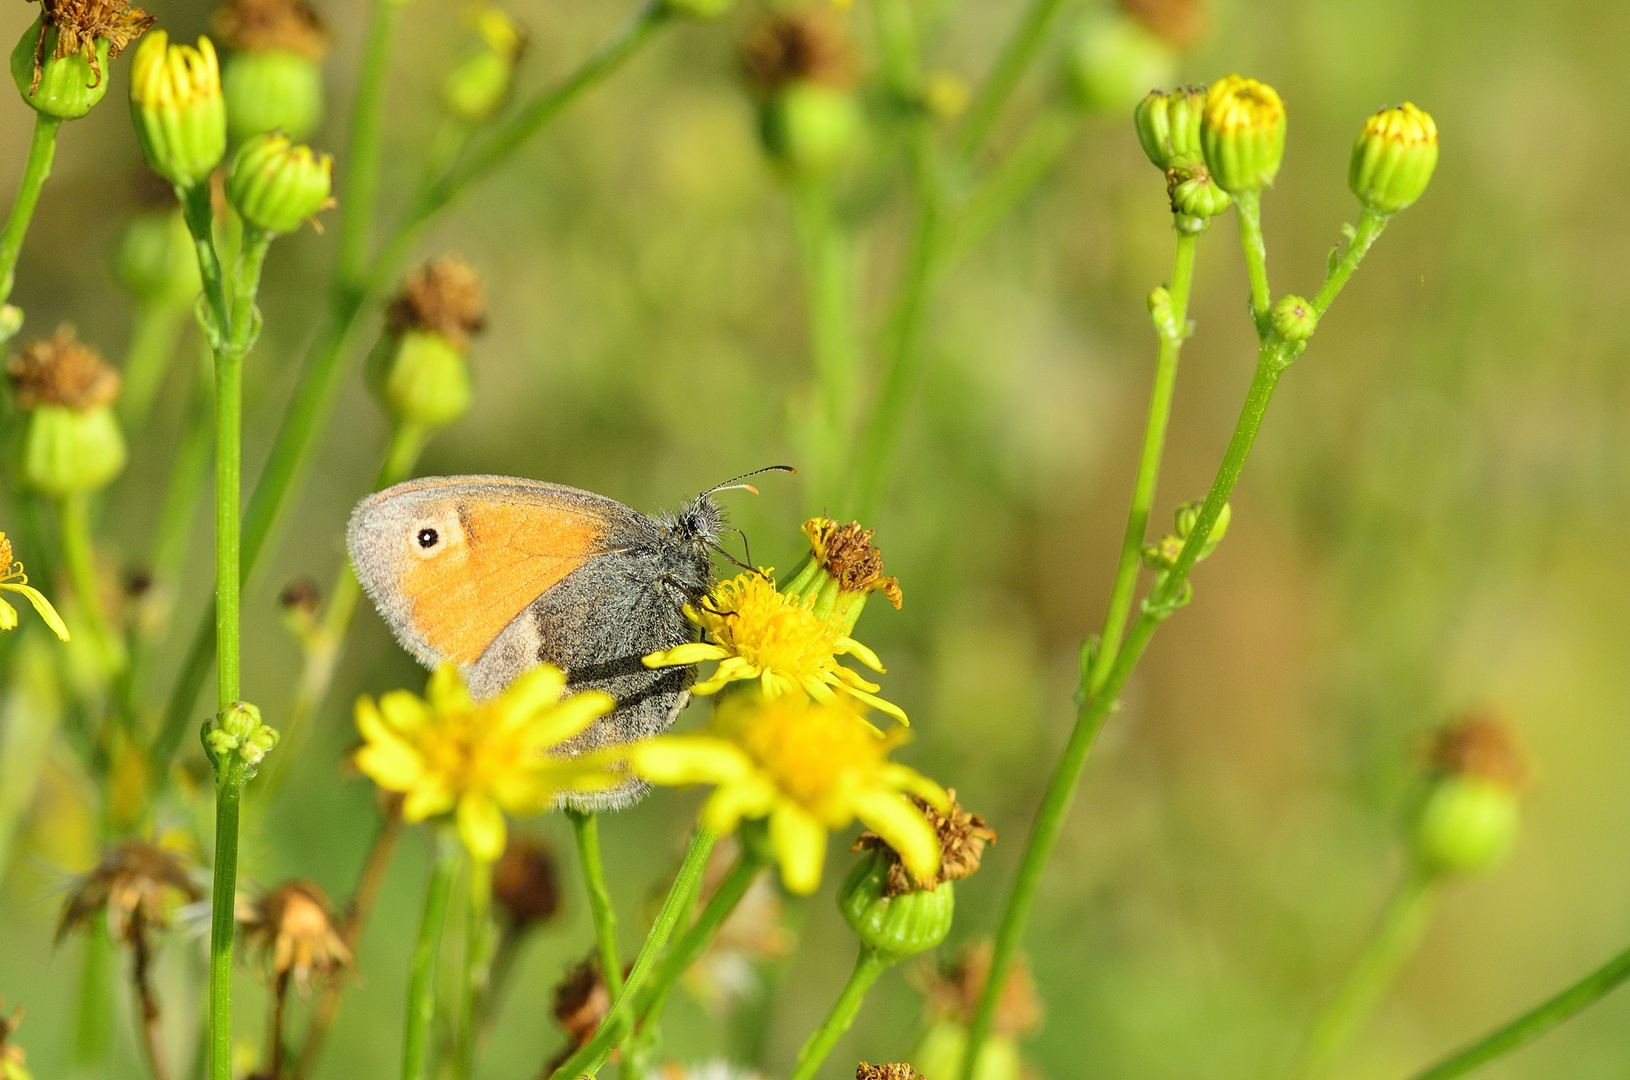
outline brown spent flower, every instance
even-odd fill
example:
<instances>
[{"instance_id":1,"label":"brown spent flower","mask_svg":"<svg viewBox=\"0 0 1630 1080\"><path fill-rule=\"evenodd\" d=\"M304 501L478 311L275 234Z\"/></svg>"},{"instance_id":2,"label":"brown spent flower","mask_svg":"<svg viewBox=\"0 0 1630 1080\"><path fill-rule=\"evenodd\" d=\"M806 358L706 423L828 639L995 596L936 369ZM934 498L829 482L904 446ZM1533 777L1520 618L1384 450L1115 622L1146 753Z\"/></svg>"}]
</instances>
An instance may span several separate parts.
<instances>
[{"instance_id":1,"label":"brown spent flower","mask_svg":"<svg viewBox=\"0 0 1630 1080\"><path fill-rule=\"evenodd\" d=\"M758 24L743 41L741 52L742 63L750 81L758 91L770 96L792 82L811 81L842 89L852 84L854 77L854 53L842 21L823 7L812 7L801 11L770 17Z\"/></svg>"},{"instance_id":2,"label":"brown spent flower","mask_svg":"<svg viewBox=\"0 0 1630 1080\"><path fill-rule=\"evenodd\" d=\"M468 348L470 336L485 329L487 312L484 288L476 272L457 255L447 254L410 274L401 291L387 308L387 323L393 333L416 331L440 334L461 350Z\"/></svg>"},{"instance_id":3,"label":"brown spent flower","mask_svg":"<svg viewBox=\"0 0 1630 1080\"><path fill-rule=\"evenodd\" d=\"M43 72L46 28L55 28L58 36L50 59L59 60L77 52L90 64L95 80L92 85L99 85L103 76L96 48L97 38L108 41L110 59L119 56L123 49L157 21L140 8L128 7L123 0L40 0L42 11L42 29L35 46L34 66L30 94L37 92Z\"/></svg>"},{"instance_id":4,"label":"brown spent flower","mask_svg":"<svg viewBox=\"0 0 1630 1080\"><path fill-rule=\"evenodd\" d=\"M117 399L120 387L120 375L104 363L96 350L78 341L73 326L63 324L50 339L35 340L8 361L7 371L17 406L26 410L46 405L63 405L82 412L111 404Z\"/></svg>"},{"instance_id":5,"label":"brown spent flower","mask_svg":"<svg viewBox=\"0 0 1630 1080\"><path fill-rule=\"evenodd\" d=\"M320 607L321 589L317 582L309 576L302 576L294 579L287 583L279 594L279 605L285 612L297 612L315 616Z\"/></svg>"},{"instance_id":6,"label":"brown spent flower","mask_svg":"<svg viewBox=\"0 0 1630 1080\"><path fill-rule=\"evenodd\" d=\"M966 946L952 964L942 970L925 963L911 972L911 981L924 996L925 1012L930 1020L950 1019L965 1027L971 1023L989 975L993 949L988 941ZM1023 1036L1039 1028L1043 1019L1043 1007L1024 957L1018 956L1012 964L996 1007L993 1030L997 1034Z\"/></svg>"},{"instance_id":7,"label":"brown spent flower","mask_svg":"<svg viewBox=\"0 0 1630 1080\"><path fill-rule=\"evenodd\" d=\"M869 830L861 833L851 851L881 850L890 861L885 897L897 896L913 891L932 890L943 882L964 879L979 869L985 846L996 841L996 834L979 815L966 812L956 800L956 791L948 788L950 810L944 814L918 796L910 796L910 801L919 808L935 830L941 845L941 866L938 875L931 881L920 883L914 881L897 854L881 837Z\"/></svg>"},{"instance_id":8,"label":"brown spent flower","mask_svg":"<svg viewBox=\"0 0 1630 1080\"><path fill-rule=\"evenodd\" d=\"M883 576L884 563L881 551L872 541L875 530L864 529L857 521L841 526L824 516L806 520L803 530L810 541L815 558L837 581L841 591L850 593L881 591L897 610L903 605L903 594L897 579Z\"/></svg>"},{"instance_id":9,"label":"brown spent flower","mask_svg":"<svg viewBox=\"0 0 1630 1080\"><path fill-rule=\"evenodd\" d=\"M876 1065L860 1061L856 1073L856 1080L925 1080L920 1073L908 1063L895 1063Z\"/></svg>"},{"instance_id":10,"label":"brown spent flower","mask_svg":"<svg viewBox=\"0 0 1630 1080\"><path fill-rule=\"evenodd\" d=\"M1207 29L1208 20L1204 0L1120 0L1121 9L1151 33L1179 51L1186 51L1194 47Z\"/></svg>"},{"instance_id":11,"label":"brown spent flower","mask_svg":"<svg viewBox=\"0 0 1630 1080\"><path fill-rule=\"evenodd\" d=\"M560 897L555 861L549 847L533 839L512 834L501 857L493 867L492 884L494 900L509 919L511 929L517 931L552 918L559 911Z\"/></svg>"},{"instance_id":12,"label":"brown spent flower","mask_svg":"<svg viewBox=\"0 0 1630 1080\"><path fill-rule=\"evenodd\" d=\"M178 854L147 842L130 840L106 850L100 863L73 886L61 912L56 938L59 943L72 929L87 926L95 915L105 909L113 936L131 941L146 928L161 928L167 924L166 894L173 891L189 902L199 900L203 894L190 877Z\"/></svg>"},{"instance_id":13,"label":"brown spent flower","mask_svg":"<svg viewBox=\"0 0 1630 1080\"><path fill-rule=\"evenodd\" d=\"M314 61L322 61L329 50L329 33L322 19L302 0L232 0L215 11L212 21L214 32L233 50L247 52L279 50L294 53Z\"/></svg>"},{"instance_id":14,"label":"brown spent flower","mask_svg":"<svg viewBox=\"0 0 1630 1080\"><path fill-rule=\"evenodd\" d=\"M555 990L552 1011L557 1022L568 1036L568 1043L543 1072L543 1077L549 1077L577 1050L588 1043L608 1014L612 1004L609 992L599 967L597 955L592 955L568 971ZM612 1060L616 1060L615 1050Z\"/></svg>"},{"instance_id":15,"label":"brown spent flower","mask_svg":"<svg viewBox=\"0 0 1630 1080\"><path fill-rule=\"evenodd\" d=\"M239 914L248 944L260 949L274 981L290 975L303 994L308 990L313 976L324 979L332 978L351 966L352 956L341 937L328 898L318 886L309 881L292 880L272 890Z\"/></svg>"},{"instance_id":16,"label":"brown spent flower","mask_svg":"<svg viewBox=\"0 0 1630 1080\"><path fill-rule=\"evenodd\" d=\"M1431 766L1441 773L1482 779L1519 793L1526 785L1530 772L1525 759L1517 746L1509 727L1498 715L1490 711L1473 711L1439 731L1434 739L1430 755Z\"/></svg>"}]
</instances>

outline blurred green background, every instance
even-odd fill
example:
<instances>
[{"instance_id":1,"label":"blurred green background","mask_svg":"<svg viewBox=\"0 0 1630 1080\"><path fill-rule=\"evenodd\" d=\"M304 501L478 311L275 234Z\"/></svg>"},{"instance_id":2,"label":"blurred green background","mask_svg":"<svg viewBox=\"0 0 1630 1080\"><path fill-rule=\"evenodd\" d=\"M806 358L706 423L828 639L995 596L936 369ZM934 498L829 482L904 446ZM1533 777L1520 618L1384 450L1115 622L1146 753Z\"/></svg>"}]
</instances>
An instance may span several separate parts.
<instances>
[{"instance_id":1,"label":"blurred green background","mask_svg":"<svg viewBox=\"0 0 1630 1080\"><path fill-rule=\"evenodd\" d=\"M1026 942L1049 1017L1025 1050L1042 1077L1257 1078L1279 1075L1310 1015L1346 969L1403 864L1397 830L1429 730L1460 709L1487 704L1510 717L1535 765L1522 840L1504 867L1451 888L1424 941L1345 1064L1342 1076L1398 1078L1597 965L1630 934L1630 619L1630 576L1619 563L1630 531L1630 273L1626 273L1630 9L1596 3L1289 0L1212 5L1209 35L1181 64L1191 82L1240 71L1276 85L1290 110L1289 152L1264 211L1275 291L1312 292L1341 223L1358 213L1344 182L1349 144L1367 113L1407 97L1435 114L1443 160L1423 202L1397 218L1283 383L1237 497L1231 534L1196 577L1196 598L1157 638L1089 767ZM888 663L884 694L911 712L915 740L900 757L957 789L1002 835L981 873L961 887L951 946L989 934L1047 773L1070 725L1076 646L1099 625L1123 525L1155 348L1143 297L1168 274L1171 242L1162 186L1122 116L1086 120L1057 170L942 284L926 341L928 375L877 530L906 607L872 605L858 632ZM475 348L476 408L429 446L421 473L501 472L573 484L654 512L747 468L800 459L796 428L812 393L798 267L786 192L765 160L735 55L746 9L721 24L686 23L665 34L436 226L420 253L460 252L487 280L492 326ZM68 127L19 268L16 295L34 337L69 319L112 360L122 355L130 317L108 267L140 157L123 105L128 62L119 62L108 104ZM244 874L263 885L302 875L344 898L376 824L371 786L343 768L354 695L419 684L423 675L366 610L328 705L271 820L244 852ZM80 942L50 943L65 883L94 860L85 795L59 753L0 892L0 995L29 1012L19 1039L38 1078L65 1075ZM332 579L347 510L368 487L387 427L353 373L311 476L246 601L245 692L278 725L300 657L274 611L277 590L297 574ZM1205 237L1155 525L1210 483L1255 357L1231 216ZM425 845L415 833L401 848L323 1068L324 1078L395 1075L406 963L425 876ZM336 241L307 230L273 248L262 299L266 331L247 368L246 461L260 462L321 306ZM562 918L532 936L480 1072L485 1079L533 1077L558 1047L549 990L591 938L562 819L523 826L556 842L570 898ZM437 80L462 49L459 0L415 0L404 15L387 120L386 211L410 191L436 108ZM796 910L803 936L768 1006L762 1064L781 1075L847 975L855 947L831 900L848 858L836 844L822 892ZM603 825L613 889L629 936L673 866L697 793L663 792ZM1485 1073L1501 1078L1624 1076L1630 999L1623 994ZM564 72L622 18L622 0L516 1L511 9L531 30L523 88ZM138 556L156 523L172 440L148 435L108 500L101 555L120 568ZM931 69L977 79L1021 5L935 0L924 45ZM916 1035L920 998L897 972L886 977L823 1075L904 1056ZM762 497L727 496L759 562L791 568L809 499L800 478L766 477ZM313 143L340 148L366 10L357 0L328 0L330 117ZM867 325L886 307L910 218L903 191L892 190L865 240ZM687 1000L668 1015L668 1044L680 1062L740 1052L752 1040ZM165 943L162 974L175 1046L191 1046L194 1006L180 988L202 964L203 937L179 931ZM209 588L206 512L163 667L166 680ZM0 193L14 190L33 118L15 98L0 115ZM1057 91L1055 48L1014 102L998 144ZM163 0L154 11L177 38L206 29L206 6ZM238 984L238 1031L259 1040L261 984L246 966ZM176 429L189 376L178 362L152 429ZM139 1075L123 988L118 1075ZM35 9L17 2L0 11L0 41L20 35ZM869 40L868 0L856 0L848 19Z\"/></svg>"}]
</instances>

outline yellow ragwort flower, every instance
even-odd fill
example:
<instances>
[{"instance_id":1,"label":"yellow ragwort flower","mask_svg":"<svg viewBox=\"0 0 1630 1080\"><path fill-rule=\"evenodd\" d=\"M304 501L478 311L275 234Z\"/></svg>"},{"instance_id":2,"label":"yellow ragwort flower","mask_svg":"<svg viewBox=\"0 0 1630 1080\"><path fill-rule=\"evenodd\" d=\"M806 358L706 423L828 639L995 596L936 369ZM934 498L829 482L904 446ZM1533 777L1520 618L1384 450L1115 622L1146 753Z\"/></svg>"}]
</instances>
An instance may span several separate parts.
<instances>
[{"instance_id":1,"label":"yellow ragwort flower","mask_svg":"<svg viewBox=\"0 0 1630 1080\"><path fill-rule=\"evenodd\" d=\"M566 680L558 668L544 663L516 679L499 697L476 705L454 666L442 665L431 675L424 700L407 691L389 692L376 703L364 695L356 704L356 724L367 743L354 756L358 768L384 789L405 794L403 818L412 823L455 810L459 834L472 855L484 861L496 860L503 851L507 834L503 814L534 814L548 810L561 793L603 791L626 781L602 755L560 758L549 752L612 709L616 701L608 694L590 690L561 699Z\"/></svg>"},{"instance_id":2,"label":"yellow ragwort flower","mask_svg":"<svg viewBox=\"0 0 1630 1080\"><path fill-rule=\"evenodd\" d=\"M4 533L0 531L0 592L8 591L20 594L28 600L41 617L62 641L69 641L69 632L63 621L47 598L35 588L30 586L22 563L13 560L12 546ZM0 598L0 630L14 629L18 624L18 614L10 604Z\"/></svg>"},{"instance_id":3,"label":"yellow ragwort flower","mask_svg":"<svg viewBox=\"0 0 1630 1080\"><path fill-rule=\"evenodd\" d=\"M943 812L951 803L939 784L886 756L899 739L882 737L843 698L811 702L795 694L770 697L742 693L720 703L705 734L658 737L635 745L627 752L635 773L657 784L708 784L716 787L703 809L703 822L721 835L735 830L742 819L768 818L769 836L787 889L798 894L812 893L820 882L828 831L845 828L857 817L896 850L907 869L920 881L930 880L940 867L940 845L934 829L905 793L916 794Z\"/></svg>"},{"instance_id":4,"label":"yellow ragwort flower","mask_svg":"<svg viewBox=\"0 0 1630 1080\"><path fill-rule=\"evenodd\" d=\"M906 714L896 705L875 696L880 687L837 662L837 656L851 655L876 672L885 671L874 652L848 635L839 616L819 618L811 610L816 597L798 599L779 593L769 571L746 573L719 583L699 608L686 608L687 616L705 631L710 641L686 644L642 658L646 666L654 668L692 664L709 659L721 661L712 676L692 687L695 694L713 694L732 681L757 679L766 698L800 693L818 702L833 702L839 690L907 724Z\"/></svg>"}]
</instances>

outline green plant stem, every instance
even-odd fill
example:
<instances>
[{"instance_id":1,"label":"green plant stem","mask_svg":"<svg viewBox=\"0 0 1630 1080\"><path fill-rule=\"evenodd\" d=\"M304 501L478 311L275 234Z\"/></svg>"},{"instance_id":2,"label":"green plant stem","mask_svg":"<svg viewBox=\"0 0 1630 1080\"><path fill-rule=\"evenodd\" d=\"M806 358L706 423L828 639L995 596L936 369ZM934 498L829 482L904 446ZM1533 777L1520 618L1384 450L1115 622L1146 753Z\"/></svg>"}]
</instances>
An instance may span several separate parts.
<instances>
[{"instance_id":1,"label":"green plant stem","mask_svg":"<svg viewBox=\"0 0 1630 1080\"><path fill-rule=\"evenodd\" d=\"M119 416L127 431L135 432L143 426L174 354L189 310L185 304L140 305L136 310L131 339L123 371L118 406Z\"/></svg>"},{"instance_id":2,"label":"green plant stem","mask_svg":"<svg viewBox=\"0 0 1630 1080\"><path fill-rule=\"evenodd\" d=\"M623 992L622 958L616 931L616 918L610 894L606 884L598 832L598 815L567 809L566 815L572 824L581 870L593 920L602 976L613 1001Z\"/></svg>"},{"instance_id":3,"label":"green plant stem","mask_svg":"<svg viewBox=\"0 0 1630 1080\"><path fill-rule=\"evenodd\" d=\"M452 1075L455 1080L469 1080L473 1075L479 1035L477 1020L482 1012L493 953L492 894L492 863L472 857L468 863L469 884L466 915L467 919L464 956L464 977L463 994L455 1037Z\"/></svg>"},{"instance_id":4,"label":"green plant stem","mask_svg":"<svg viewBox=\"0 0 1630 1080\"><path fill-rule=\"evenodd\" d=\"M218 775L216 787L216 829L211 908L210 972L209 983L210 1053L209 1074L212 1080L232 1080L232 985L239 814L243 787L246 779L242 756L232 752Z\"/></svg>"},{"instance_id":5,"label":"green plant stem","mask_svg":"<svg viewBox=\"0 0 1630 1080\"><path fill-rule=\"evenodd\" d=\"M1369 1017L1404 961L1414 950L1429 921L1438 895L1438 878L1421 867L1411 866L1388 902L1372 934L1344 981L1318 1016L1290 1074L1297 1080L1310 1080L1327 1075L1364 1021Z\"/></svg>"},{"instance_id":6,"label":"green plant stem","mask_svg":"<svg viewBox=\"0 0 1630 1080\"><path fill-rule=\"evenodd\" d=\"M359 284L340 283L333 293L327 325L308 352L302 371L244 515L241 571L245 577L252 572L281 512L300 479L335 399L344 371L345 346L360 315L405 261L427 222L472 183L496 167L568 106L628 58L666 18L666 6L646 0L631 19L570 75L552 89L540 93L483 146L419 198L407 220L394 231ZM167 702L164 720L152 750L156 776L163 778L188 729L191 709L205 680L215 652L213 608L202 615Z\"/></svg>"},{"instance_id":7,"label":"green plant stem","mask_svg":"<svg viewBox=\"0 0 1630 1080\"><path fill-rule=\"evenodd\" d=\"M813 420L815 474L811 483L811 501L819 507L830 506L839 493L835 489L853 421L855 390L859 358L854 334L852 246L837 218L831 185L825 176L795 178L792 197L797 239L801 255L810 349L818 395Z\"/></svg>"},{"instance_id":8,"label":"green plant stem","mask_svg":"<svg viewBox=\"0 0 1630 1080\"><path fill-rule=\"evenodd\" d=\"M1525 1045L1599 1000L1630 978L1630 950L1629 948L1563 991L1441 1062L1415 1075L1411 1080L1452 1080Z\"/></svg>"},{"instance_id":9,"label":"green plant stem","mask_svg":"<svg viewBox=\"0 0 1630 1080\"><path fill-rule=\"evenodd\" d=\"M1252 314L1259 336L1267 336L1271 327L1272 302L1266 266L1266 248L1261 228L1260 191L1238 192L1235 199L1241 244L1245 258L1250 282Z\"/></svg>"},{"instance_id":10,"label":"green plant stem","mask_svg":"<svg viewBox=\"0 0 1630 1080\"><path fill-rule=\"evenodd\" d=\"M1037 185L1057 163L1073 140L1081 125L1081 114L1060 106L1046 108L1033 120L1020 138L977 184L960 211L954 250L947 259L953 261L979 244Z\"/></svg>"},{"instance_id":11,"label":"green plant stem","mask_svg":"<svg viewBox=\"0 0 1630 1080\"><path fill-rule=\"evenodd\" d=\"M99 662L110 679L117 679L122 668L122 651L110 628L103 610L91 536L89 493L80 493L63 497L57 504L64 561L77 604L94 639Z\"/></svg>"},{"instance_id":12,"label":"green plant stem","mask_svg":"<svg viewBox=\"0 0 1630 1080\"><path fill-rule=\"evenodd\" d=\"M460 861L462 845L452 826L442 825L435 829L432 873L427 886L419 931L412 955L403 1046L402 1080L421 1080L425 1077L430 1030L435 1011L435 971L442 933Z\"/></svg>"},{"instance_id":13,"label":"green plant stem","mask_svg":"<svg viewBox=\"0 0 1630 1080\"><path fill-rule=\"evenodd\" d=\"M717 836L700 823L696 828L676 878L624 984L623 990L593 1037L552 1074L553 1080L573 1080L583 1074L594 1075L609 1057L612 1047L627 1038L639 1017L692 965L744 894L764 862L746 850L695 923L663 958L670 937L682 917L690 910ZM652 972L659 957L663 957L661 967Z\"/></svg>"},{"instance_id":14,"label":"green plant stem","mask_svg":"<svg viewBox=\"0 0 1630 1080\"><path fill-rule=\"evenodd\" d=\"M113 1026L112 974L114 953L112 941L104 919L93 919L85 933L70 1072L73 1077L104 1077L107 1073Z\"/></svg>"},{"instance_id":15,"label":"green plant stem","mask_svg":"<svg viewBox=\"0 0 1630 1080\"><path fill-rule=\"evenodd\" d=\"M16 263L42 188L50 173L55 150L57 132L62 122L60 118L37 113L32 139L22 178L11 212L0 235L0 305L8 300L14 284Z\"/></svg>"},{"instance_id":16,"label":"green plant stem","mask_svg":"<svg viewBox=\"0 0 1630 1080\"><path fill-rule=\"evenodd\" d=\"M188 189L177 191L186 224L193 238L195 252L199 265L207 314L213 322L213 329L206 328L206 338L226 340L231 324L228 291L214 238L214 212L211 185L206 181Z\"/></svg>"},{"instance_id":17,"label":"green plant stem","mask_svg":"<svg viewBox=\"0 0 1630 1080\"><path fill-rule=\"evenodd\" d=\"M887 956L868 946L862 946L851 976L822 1024L804 1045L789 1080L811 1080L836 1043L852 1024L870 987L897 958Z\"/></svg>"},{"instance_id":18,"label":"green plant stem","mask_svg":"<svg viewBox=\"0 0 1630 1080\"><path fill-rule=\"evenodd\" d=\"M366 270L380 179L383 150L383 118L385 90L395 26L402 5L401 0L373 0L353 117L348 158L347 181L340 203L344 208L340 231L340 279L352 288L359 287Z\"/></svg>"},{"instance_id":19,"label":"green plant stem","mask_svg":"<svg viewBox=\"0 0 1630 1080\"><path fill-rule=\"evenodd\" d=\"M956 140L956 148L961 157L970 160L976 156L990 134L1011 94L1045 43L1059 13L1064 7L1063 0L1032 0L1011 37L1007 40L992 69L976 92L968 108Z\"/></svg>"},{"instance_id":20,"label":"green plant stem","mask_svg":"<svg viewBox=\"0 0 1630 1080\"><path fill-rule=\"evenodd\" d=\"M1316 314L1322 316L1328 309L1390 220L1389 216L1376 213L1366 207L1361 213L1358 223L1348 244L1342 254L1333 261L1327 273L1326 280L1312 302Z\"/></svg>"},{"instance_id":21,"label":"green plant stem","mask_svg":"<svg viewBox=\"0 0 1630 1080\"><path fill-rule=\"evenodd\" d=\"M1187 309L1192 279L1197 236L1176 229L1176 248L1169 289L1172 317L1170 325L1160 327L1156 369L1149 402L1148 416L1125 533L1098 649L1086 684L1089 697L1099 690L1115 659L1130 611L1160 469L1182 344L1187 334Z\"/></svg>"}]
</instances>

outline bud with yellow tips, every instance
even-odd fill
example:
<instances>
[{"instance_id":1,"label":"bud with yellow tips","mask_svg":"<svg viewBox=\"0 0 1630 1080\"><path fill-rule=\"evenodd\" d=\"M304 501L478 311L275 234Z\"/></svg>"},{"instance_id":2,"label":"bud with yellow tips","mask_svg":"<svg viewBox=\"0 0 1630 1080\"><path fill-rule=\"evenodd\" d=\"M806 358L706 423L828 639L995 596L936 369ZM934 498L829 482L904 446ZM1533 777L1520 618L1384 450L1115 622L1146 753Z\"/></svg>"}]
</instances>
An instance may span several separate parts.
<instances>
[{"instance_id":1,"label":"bud with yellow tips","mask_svg":"<svg viewBox=\"0 0 1630 1080\"><path fill-rule=\"evenodd\" d=\"M1286 134L1286 113L1283 103L1274 88L1255 80L1232 74L1210 86L1203 111L1200 134L1205 163L1217 185L1230 194L1257 191L1272 184L1282 161Z\"/></svg>"},{"instance_id":2,"label":"bud with yellow tips","mask_svg":"<svg viewBox=\"0 0 1630 1080\"><path fill-rule=\"evenodd\" d=\"M160 29L145 37L132 62L130 97L132 114L139 142L152 170L184 191L204 182L225 154L227 129L217 53L207 37L199 37L197 47L170 43L166 33Z\"/></svg>"},{"instance_id":3,"label":"bud with yellow tips","mask_svg":"<svg viewBox=\"0 0 1630 1080\"><path fill-rule=\"evenodd\" d=\"M1433 117L1408 102L1397 107L1382 109L1367 120L1353 148L1349 176L1349 187L1367 208L1379 214L1392 214L1412 204L1423 194L1430 180L1438 158L1438 134Z\"/></svg>"},{"instance_id":4,"label":"bud with yellow tips","mask_svg":"<svg viewBox=\"0 0 1630 1080\"><path fill-rule=\"evenodd\" d=\"M227 181L227 198L248 226L278 235L291 232L330 203L332 160L328 154L317 154L309 146L293 144L285 135L270 133L255 136L244 143L234 156Z\"/></svg>"}]
</instances>

